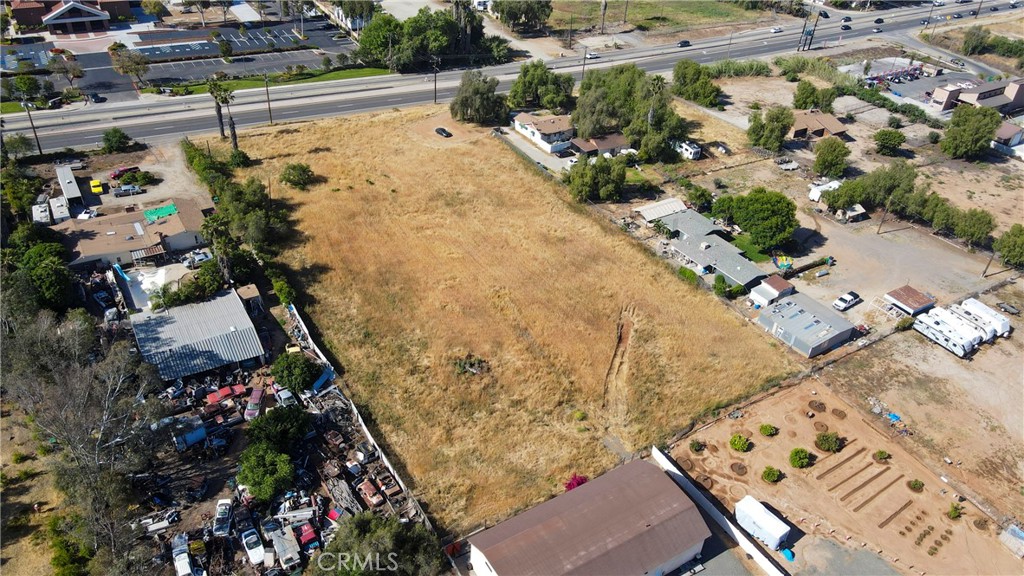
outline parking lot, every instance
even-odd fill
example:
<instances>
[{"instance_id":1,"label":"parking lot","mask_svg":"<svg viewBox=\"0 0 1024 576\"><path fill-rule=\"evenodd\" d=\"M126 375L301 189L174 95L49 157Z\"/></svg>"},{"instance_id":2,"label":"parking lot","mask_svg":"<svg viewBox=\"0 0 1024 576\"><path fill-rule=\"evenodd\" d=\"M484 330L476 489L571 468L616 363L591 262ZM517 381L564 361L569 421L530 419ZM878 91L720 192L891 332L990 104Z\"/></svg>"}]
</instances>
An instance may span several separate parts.
<instances>
[{"instance_id":1,"label":"parking lot","mask_svg":"<svg viewBox=\"0 0 1024 576\"><path fill-rule=\"evenodd\" d=\"M147 80L159 84L166 84L184 81L204 80L219 72L232 76L244 76L268 73L283 73L287 66L303 65L310 69L318 69L322 67L322 61L325 53L314 50L295 51L259 54L236 57L229 64L220 58L174 62L168 62L151 65Z\"/></svg>"}]
</instances>

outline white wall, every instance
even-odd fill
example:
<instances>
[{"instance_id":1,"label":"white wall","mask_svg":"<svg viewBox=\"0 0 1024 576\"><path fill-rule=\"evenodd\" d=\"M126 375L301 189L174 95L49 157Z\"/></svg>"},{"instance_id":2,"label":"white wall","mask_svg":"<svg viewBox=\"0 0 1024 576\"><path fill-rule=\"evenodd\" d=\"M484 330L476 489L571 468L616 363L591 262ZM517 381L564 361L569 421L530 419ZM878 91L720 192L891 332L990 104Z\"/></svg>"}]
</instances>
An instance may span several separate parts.
<instances>
[{"instance_id":1,"label":"white wall","mask_svg":"<svg viewBox=\"0 0 1024 576\"><path fill-rule=\"evenodd\" d=\"M471 546L470 557L470 563L475 574L479 576L497 576L497 574L489 564L486 559L482 551L476 548Z\"/></svg>"},{"instance_id":2,"label":"white wall","mask_svg":"<svg viewBox=\"0 0 1024 576\"><path fill-rule=\"evenodd\" d=\"M204 243L202 236L197 232L185 231L174 235L165 237L163 241L166 250L171 251L185 251L196 247Z\"/></svg>"}]
</instances>

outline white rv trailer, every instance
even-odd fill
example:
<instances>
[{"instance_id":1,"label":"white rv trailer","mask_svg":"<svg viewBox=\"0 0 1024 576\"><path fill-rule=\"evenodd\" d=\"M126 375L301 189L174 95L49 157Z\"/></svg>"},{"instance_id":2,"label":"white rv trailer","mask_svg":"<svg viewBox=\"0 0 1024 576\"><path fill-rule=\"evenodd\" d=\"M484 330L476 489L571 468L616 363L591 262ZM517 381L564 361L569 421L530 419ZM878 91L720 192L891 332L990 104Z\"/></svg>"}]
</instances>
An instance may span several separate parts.
<instances>
[{"instance_id":1,"label":"white rv trailer","mask_svg":"<svg viewBox=\"0 0 1024 576\"><path fill-rule=\"evenodd\" d=\"M929 312L918 316L913 326L914 329L936 343L962 358L967 356L977 347L970 339L966 338L955 329L947 324L938 316L934 315L935 309Z\"/></svg>"},{"instance_id":2,"label":"white rv trailer","mask_svg":"<svg viewBox=\"0 0 1024 576\"><path fill-rule=\"evenodd\" d=\"M946 308L936 307L933 311L933 315L939 318L958 332L964 337L969 339L976 348L986 338L986 332L981 329L970 322L954 314Z\"/></svg>"},{"instance_id":3,"label":"white rv trailer","mask_svg":"<svg viewBox=\"0 0 1024 576\"><path fill-rule=\"evenodd\" d=\"M996 336L996 331L985 319L958 305L954 304L948 307L949 312L980 330L984 333L983 342L991 342Z\"/></svg>"},{"instance_id":4,"label":"white rv trailer","mask_svg":"<svg viewBox=\"0 0 1024 576\"><path fill-rule=\"evenodd\" d=\"M977 300L973 298L965 299L961 305L961 307L979 317L984 318L988 321L997 334L1002 337L1009 337L1011 329L1010 321L1007 317Z\"/></svg>"},{"instance_id":5,"label":"white rv trailer","mask_svg":"<svg viewBox=\"0 0 1024 576\"><path fill-rule=\"evenodd\" d=\"M783 521L776 516L760 502L748 494L735 505L735 516L738 524L742 527L751 535L762 542L773 550L778 550L785 544L790 532L790 527Z\"/></svg>"}]
</instances>

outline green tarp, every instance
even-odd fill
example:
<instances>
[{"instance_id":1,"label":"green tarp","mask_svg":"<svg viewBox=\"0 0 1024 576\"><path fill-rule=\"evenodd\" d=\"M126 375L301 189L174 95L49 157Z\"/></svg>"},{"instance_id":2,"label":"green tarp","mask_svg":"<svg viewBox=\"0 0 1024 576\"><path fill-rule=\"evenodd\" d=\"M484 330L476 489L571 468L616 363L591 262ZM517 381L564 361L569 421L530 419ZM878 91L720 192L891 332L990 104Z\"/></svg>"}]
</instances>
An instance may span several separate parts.
<instances>
[{"instance_id":1,"label":"green tarp","mask_svg":"<svg viewBox=\"0 0 1024 576\"><path fill-rule=\"evenodd\" d=\"M177 207L173 204L145 211L144 210L144 215L148 223L152 224L158 220L173 215L177 214Z\"/></svg>"}]
</instances>

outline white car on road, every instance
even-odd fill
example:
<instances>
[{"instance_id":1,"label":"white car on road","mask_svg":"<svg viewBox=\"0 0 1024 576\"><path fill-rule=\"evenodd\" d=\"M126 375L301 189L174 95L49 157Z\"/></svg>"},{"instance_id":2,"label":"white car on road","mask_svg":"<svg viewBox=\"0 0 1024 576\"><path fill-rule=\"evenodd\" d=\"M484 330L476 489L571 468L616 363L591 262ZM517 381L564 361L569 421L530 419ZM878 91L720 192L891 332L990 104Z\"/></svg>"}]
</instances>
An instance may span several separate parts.
<instances>
[{"instance_id":1,"label":"white car on road","mask_svg":"<svg viewBox=\"0 0 1024 576\"><path fill-rule=\"evenodd\" d=\"M774 34L783 32L783 28L781 27L774 27L769 31Z\"/></svg>"},{"instance_id":2,"label":"white car on road","mask_svg":"<svg viewBox=\"0 0 1024 576\"><path fill-rule=\"evenodd\" d=\"M598 54L590 52L586 52L585 57L587 59L597 59L601 57Z\"/></svg>"}]
</instances>

